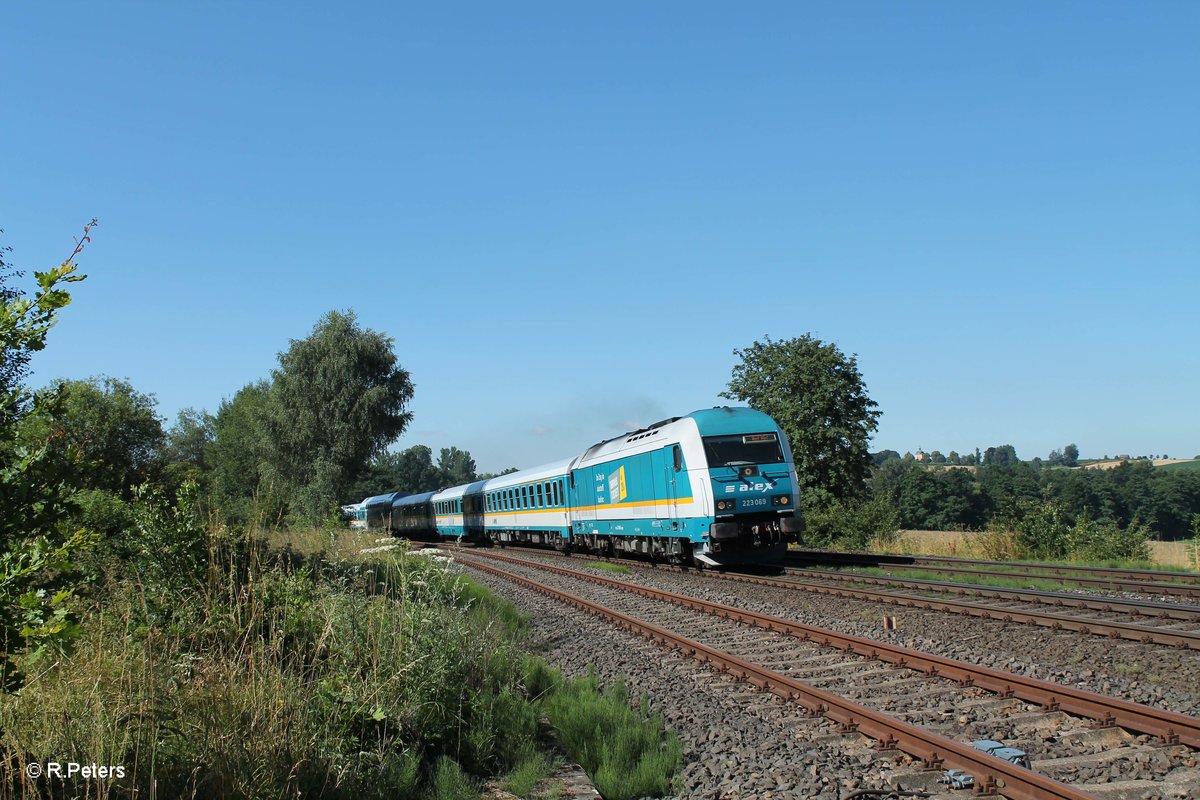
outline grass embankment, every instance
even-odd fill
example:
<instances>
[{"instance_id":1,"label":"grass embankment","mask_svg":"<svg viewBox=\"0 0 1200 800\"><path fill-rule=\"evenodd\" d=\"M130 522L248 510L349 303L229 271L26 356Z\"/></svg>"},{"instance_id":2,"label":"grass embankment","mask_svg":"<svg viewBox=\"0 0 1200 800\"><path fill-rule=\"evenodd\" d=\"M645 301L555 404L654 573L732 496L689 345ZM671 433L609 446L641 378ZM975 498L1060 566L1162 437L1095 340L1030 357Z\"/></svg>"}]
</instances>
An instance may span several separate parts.
<instances>
[{"instance_id":1,"label":"grass embankment","mask_svg":"<svg viewBox=\"0 0 1200 800\"><path fill-rule=\"evenodd\" d=\"M623 574L632 574L632 570L630 567L620 564L598 561L586 562L586 566L614 573Z\"/></svg>"},{"instance_id":2,"label":"grass embankment","mask_svg":"<svg viewBox=\"0 0 1200 800\"><path fill-rule=\"evenodd\" d=\"M560 699L582 691L606 710L584 710L584 727L623 742L633 735L643 749L632 756L622 749L594 764L596 781L618 772L608 798L644 796L666 786L678 759L678 743L662 735L661 720L633 710L624 697L576 682L563 682L523 652L526 622L512 606L427 558L387 551L361 561L349 556L367 540L336 537L328 549L348 556L334 561L324 551L270 550L263 544L209 540L209 559L194 580L174 581L118 562L82 614L83 631L72 654L44 662L18 694L0 698L0 798L183 796L255 798L297 797L450 800L477 798L484 779L497 780L525 798L554 767L539 736L539 715L558 720ZM50 761L124 766L124 777L106 780L29 780L26 765ZM585 736L582 743L564 737L571 755L587 766L586 756L609 749L609 743ZM541 698L526 692L527 674L534 674ZM656 783L641 779L647 769L661 778ZM603 725L620 717L614 734Z\"/></svg>"}]
</instances>

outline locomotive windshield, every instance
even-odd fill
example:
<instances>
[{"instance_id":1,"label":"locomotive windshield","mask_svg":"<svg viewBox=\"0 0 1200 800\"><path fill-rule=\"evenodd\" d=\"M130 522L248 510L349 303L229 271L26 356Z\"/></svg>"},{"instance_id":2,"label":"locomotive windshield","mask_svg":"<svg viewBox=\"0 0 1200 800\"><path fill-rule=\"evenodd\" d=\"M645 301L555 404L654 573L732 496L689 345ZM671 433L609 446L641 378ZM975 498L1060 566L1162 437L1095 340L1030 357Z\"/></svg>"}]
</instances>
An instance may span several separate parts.
<instances>
[{"instance_id":1,"label":"locomotive windshield","mask_svg":"<svg viewBox=\"0 0 1200 800\"><path fill-rule=\"evenodd\" d=\"M784 459L777 435L773 433L704 437L703 441L709 468L743 463L759 464L784 462Z\"/></svg>"}]
</instances>

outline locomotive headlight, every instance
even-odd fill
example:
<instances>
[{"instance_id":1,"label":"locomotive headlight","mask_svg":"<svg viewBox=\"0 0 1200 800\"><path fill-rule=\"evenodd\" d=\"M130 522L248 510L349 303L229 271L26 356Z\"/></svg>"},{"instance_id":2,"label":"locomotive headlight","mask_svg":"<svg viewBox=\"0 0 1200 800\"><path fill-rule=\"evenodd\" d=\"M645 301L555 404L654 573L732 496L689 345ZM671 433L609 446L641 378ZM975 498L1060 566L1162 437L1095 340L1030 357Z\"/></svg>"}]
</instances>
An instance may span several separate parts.
<instances>
[{"instance_id":1,"label":"locomotive headlight","mask_svg":"<svg viewBox=\"0 0 1200 800\"><path fill-rule=\"evenodd\" d=\"M791 499L790 495L782 495L774 497L775 504L781 506L786 506L790 505Z\"/></svg>"},{"instance_id":2,"label":"locomotive headlight","mask_svg":"<svg viewBox=\"0 0 1200 800\"><path fill-rule=\"evenodd\" d=\"M721 511L728 510L733 510L735 506L735 501L729 500L730 501L723 500L717 501L717 509Z\"/></svg>"}]
</instances>

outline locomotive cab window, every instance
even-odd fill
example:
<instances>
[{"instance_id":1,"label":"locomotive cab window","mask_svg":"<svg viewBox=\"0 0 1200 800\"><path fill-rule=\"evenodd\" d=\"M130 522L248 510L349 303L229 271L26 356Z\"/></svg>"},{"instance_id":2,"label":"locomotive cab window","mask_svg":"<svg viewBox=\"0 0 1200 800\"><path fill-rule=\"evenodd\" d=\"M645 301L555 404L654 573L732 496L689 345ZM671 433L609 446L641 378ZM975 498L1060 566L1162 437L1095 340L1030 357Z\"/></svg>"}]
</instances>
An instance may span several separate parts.
<instances>
[{"instance_id":1,"label":"locomotive cab window","mask_svg":"<svg viewBox=\"0 0 1200 800\"><path fill-rule=\"evenodd\" d=\"M672 447L673 455L673 463L674 471L678 472L681 471L683 462L682 451L679 445L675 445Z\"/></svg>"},{"instance_id":2,"label":"locomotive cab window","mask_svg":"<svg viewBox=\"0 0 1200 800\"><path fill-rule=\"evenodd\" d=\"M784 460L778 437L773 433L703 437L703 442L709 467L716 467L734 464L755 464L780 463Z\"/></svg>"}]
</instances>

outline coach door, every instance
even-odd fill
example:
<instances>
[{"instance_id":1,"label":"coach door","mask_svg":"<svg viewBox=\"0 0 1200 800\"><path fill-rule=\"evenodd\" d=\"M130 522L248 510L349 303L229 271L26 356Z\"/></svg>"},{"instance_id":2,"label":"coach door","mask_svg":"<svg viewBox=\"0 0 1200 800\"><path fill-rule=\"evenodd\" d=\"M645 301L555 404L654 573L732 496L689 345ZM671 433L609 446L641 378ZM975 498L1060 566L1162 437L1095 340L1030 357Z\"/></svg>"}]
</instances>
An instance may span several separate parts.
<instances>
[{"instance_id":1,"label":"coach door","mask_svg":"<svg viewBox=\"0 0 1200 800\"><path fill-rule=\"evenodd\" d=\"M567 480L568 494L572 527L575 534L590 534L595 527L596 514L595 509L595 497L594 488L590 481L582 476L592 475L590 470L584 470L578 471L572 470L568 472Z\"/></svg>"},{"instance_id":2,"label":"coach door","mask_svg":"<svg viewBox=\"0 0 1200 800\"><path fill-rule=\"evenodd\" d=\"M677 515L677 473L675 466L677 445L671 445L652 452L652 468L654 476L655 496L655 515L658 520L674 520Z\"/></svg>"}]
</instances>

